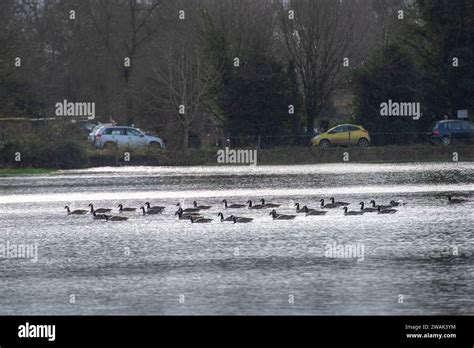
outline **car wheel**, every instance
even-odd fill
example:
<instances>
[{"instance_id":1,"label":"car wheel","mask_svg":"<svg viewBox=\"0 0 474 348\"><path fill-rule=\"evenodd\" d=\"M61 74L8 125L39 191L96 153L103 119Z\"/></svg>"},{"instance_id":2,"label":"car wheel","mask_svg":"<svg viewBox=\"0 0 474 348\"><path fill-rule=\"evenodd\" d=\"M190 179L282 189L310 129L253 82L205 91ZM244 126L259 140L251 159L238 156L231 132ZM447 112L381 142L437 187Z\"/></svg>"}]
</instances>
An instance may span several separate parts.
<instances>
[{"instance_id":1,"label":"car wheel","mask_svg":"<svg viewBox=\"0 0 474 348\"><path fill-rule=\"evenodd\" d=\"M359 138L358 145L360 147L367 147L369 145L369 141L365 138L361 138L360 140Z\"/></svg>"},{"instance_id":2,"label":"car wheel","mask_svg":"<svg viewBox=\"0 0 474 348\"><path fill-rule=\"evenodd\" d=\"M104 148L107 149L115 149L117 148L117 144L114 142L107 142L104 144Z\"/></svg>"},{"instance_id":3,"label":"car wheel","mask_svg":"<svg viewBox=\"0 0 474 348\"><path fill-rule=\"evenodd\" d=\"M446 136L442 137L441 141L443 145L449 145L450 143L450 138Z\"/></svg>"},{"instance_id":4,"label":"car wheel","mask_svg":"<svg viewBox=\"0 0 474 348\"><path fill-rule=\"evenodd\" d=\"M325 139L323 139L322 141L321 139L319 146L323 148L327 148L330 147L330 143L329 140Z\"/></svg>"},{"instance_id":5,"label":"car wheel","mask_svg":"<svg viewBox=\"0 0 474 348\"><path fill-rule=\"evenodd\" d=\"M157 149L161 149L161 147L160 143L156 142L150 142L149 145L150 148Z\"/></svg>"}]
</instances>

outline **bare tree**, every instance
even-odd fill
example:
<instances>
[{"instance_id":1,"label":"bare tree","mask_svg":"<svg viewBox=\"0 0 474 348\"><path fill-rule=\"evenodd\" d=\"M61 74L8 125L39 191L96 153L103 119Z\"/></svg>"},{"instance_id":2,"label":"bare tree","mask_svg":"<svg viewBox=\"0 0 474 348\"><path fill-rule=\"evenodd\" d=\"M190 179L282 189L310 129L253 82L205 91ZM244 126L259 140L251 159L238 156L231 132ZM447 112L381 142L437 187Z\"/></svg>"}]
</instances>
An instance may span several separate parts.
<instances>
[{"instance_id":1,"label":"bare tree","mask_svg":"<svg viewBox=\"0 0 474 348\"><path fill-rule=\"evenodd\" d=\"M172 45L170 44L166 53L160 52L156 59L157 63L153 68L153 78L156 83L148 90L153 96L157 106L155 108L159 111L168 113L177 120L182 131L182 147L187 150L189 141L189 135L191 127L197 120L205 115L203 104L211 88L215 82L215 73L211 66L207 63L199 47L190 47L185 44Z\"/></svg>"},{"instance_id":2,"label":"bare tree","mask_svg":"<svg viewBox=\"0 0 474 348\"><path fill-rule=\"evenodd\" d=\"M162 24L161 18L157 14L163 2L162 0L138 1L140 0L122 0L118 1L103 0L89 2L89 15L105 49L106 70L112 65L120 70L124 87L122 95L122 99L125 104L125 112L128 125L134 122L133 114L134 110L133 104L134 102L133 89L131 85L132 74L134 67L138 65L136 61L140 58L147 43L149 43ZM130 64L125 64L124 59L127 58L130 60Z\"/></svg>"},{"instance_id":3,"label":"bare tree","mask_svg":"<svg viewBox=\"0 0 474 348\"><path fill-rule=\"evenodd\" d=\"M355 33L361 19L361 5L358 1L310 0L291 0L283 3L278 3L281 33L282 37L286 44L290 58L295 64L301 81L304 100L304 105L307 117L307 132L313 132L314 120L329 101L334 91L340 84L343 77L344 58L351 59L351 53L360 39Z\"/></svg>"}]
</instances>

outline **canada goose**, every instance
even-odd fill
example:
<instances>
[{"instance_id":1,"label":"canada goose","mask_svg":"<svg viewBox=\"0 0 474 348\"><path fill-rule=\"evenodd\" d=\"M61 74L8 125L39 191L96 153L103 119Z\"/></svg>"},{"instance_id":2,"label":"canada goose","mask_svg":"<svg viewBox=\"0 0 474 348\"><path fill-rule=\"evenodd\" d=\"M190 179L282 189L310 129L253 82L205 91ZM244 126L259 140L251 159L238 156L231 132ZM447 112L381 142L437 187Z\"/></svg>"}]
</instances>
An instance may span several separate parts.
<instances>
[{"instance_id":1,"label":"canada goose","mask_svg":"<svg viewBox=\"0 0 474 348\"><path fill-rule=\"evenodd\" d=\"M344 214L345 216L352 215L360 215L364 214L364 211L348 211L348 208L346 207L344 207Z\"/></svg>"},{"instance_id":2,"label":"canada goose","mask_svg":"<svg viewBox=\"0 0 474 348\"><path fill-rule=\"evenodd\" d=\"M306 206L302 206L304 207L300 208L300 203L295 203L296 211L298 213L308 213L306 212L311 211L316 210L314 209L309 208Z\"/></svg>"},{"instance_id":3,"label":"canada goose","mask_svg":"<svg viewBox=\"0 0 474 348\"><path fill-rule=\"evenodd\" d=\"M274 209L268 214L271 215L274 220L291 220L295 218L297 216L295 215L290 215L278 214Z\"/></svg>"},{"instance_id":4,"label":"canada goose","mask_svg":"<svg viewBox=\"0 0 474 348\"><path fill-rule=\"evenodd\" d=\"M364 208L364 202L361 202L359 203L361 207L360 208L361 211L366 212L376 212L377 210L377 208Z\"/></svg>"},{"instance_id":5,"label":"canada goose","mask_svg":"<svg viewBox=\"0 0 474 348\"><path fill-rule=\"evenodd\" d=\"M348 206L350 203L339 201L341 202L335 202L334 197L330 197L330 200L332 204L336 204L338 206Z\"/></svg>"},{"instance_id":6,"label":"canada goose","mask_svg":"<svg viewBox=\"0 0 474 348\"><path fill-rule=\"evenodd\" d=\"M91 203L87 206L89 206L91 210L90 209L90 213L93 213L95 211L97 213L106 213L111 211L113 209L108 209L104 208L94 209L93 204Z\"/></svg>"},{"instance_id":7,"label":"canada goose","mask_svg":"<svg viewBox=\"0 0 474 348\"><path fill-rule=\"evenodd\" d=\"M324 199L321 199L320 202L322 204L319 206L323 209L339 208L338 207L338 205L333 203L328 204L324 204Z\"/></svg>"},{"instance_id":8,"label":"canada goose","mask_svg":"<svg viewBox=\"0 0 474 348\"><path fill-rule=\"evenodd\" d=\"M196 212L190 212L184 213L183 209L180 207L178 210L178 216L180 212L183 216L189 215L188 216L198 217L202 217L202 215L200 213Z\"/></svg>"},{"instance_id":9,"label":"canada goose","mask_svg":"<svg viewBox=\"0 0 474 348\"><path fill-rule=\"evenodd\" d=\"M328 212L326 211L322 211L313 209L309 210L305 205L303 208L305 211L305 216L315 216L324 215Z\"/></svg>"},{"instance_id":10,"label":"canada goose","mask_svg":"<svg viewBox=\"0 0 474 348\"><path fill-rule=\"evenodd\" d=\"M148 210L163 210L166 208L163 206L152 206L151 207L150 202L145 202L145 206L146 206Z\"/></svg>"},{"instance_id":11,"label":"canada goose","mask_svg":"<svg viewBox=\"0 0 474 348\"><path fill-rule=\"evenodd\" d=\"M129 212L136 211L137 208L127 208L129 207L124 208L122 204L119 204L118 207L119 207L119 211L122 212Z\"/></svg>"},{"instance_id":12,"label":"canada goose","mask_svg":"<svg viewBox=\"0 0 474 348\"><path fill-rule=\"evenodd\" d=\"M390 205L376 205L375 200L371 200L370 203L371 203L373 208L377 208L380 207L382 209L387 209L393 207Z\"/></svg>"},{"instance_id":13,"label":"canada goose","mask_svg":"<svg viewBox=\"0 0 474 348\"><path fill-rule=\"evenodd\" d=\"M237 217L231 216L234 223L249 223L253 221L253 218L239 217Z\"/></svg>"},{"instance_id":14,"label":"canada goose","mask_svg":"<svg viewBox=\"0 0 474 348\"><path fill-rule=\"evenodd\" d=\"M144 208L143 206L139 208L142 210L144 216L145 215L152 215L161 214L162 212L162 210L145 210L145 206Z\"/></svg>"},{"instance_id":15,"label":"canada goose","mask_svg":"<svg viewBox=\"0 0 474 348\"><path fill-rule=\"evenodd\" d=\"M193 203L194 207L201 210L209 209L212 207L210 206L198 206L197 201L194 201Z\"/></svg>"},{"instance_id":16,"label":"canada goose","mask_svg":"<svg viewBox=\"0 0 474 348\"><path fill-rule=\"evenodd\" d=\"M118 216L109 216L105 215L105 220L108 221L123 221L128 220L128 217Z\"/></svg>"},{"instance_id":17,"label":"canada goose","mask_svg":"<svg viewBox=\"0 0 474 348\"><path fill-rule=\"evenodd\" d=\"M111 216L108 215L102 214L96 214L96 211L94 211L92 213L95 220L106 219Z\"/></svg>"},{"instance_id":18,"label":"canada goose","mask_svg":"<svg viewBox=\"0 0 474 348\"><path fill-rule=\"evenodd\" d=\"M253 205L251 200L248 200L247 202L249 210L250 209L264 209L265 207L265 206L261 204L259 205Z\"/></svg>"},{"instance_id":19,"label":"canada goose","mask_svg":"<svg viewBox=\"0 0 474 348\"><path fill-rule=\"evenodd\" d=\"M190 219L192 223L209 223L214 219L206 218L194 218L191 216L188 218Z\"/></svg>"},{"instance_id":20,"label":"canada goose","mask_svg":"<svg viewBox=\"0 0 474 348\"><path fill-rule=\"evenodd\" d=\"M230 216L226 218L225 219L223 213L219 212L217 215L220 217L220 221L223 222L232 222L233 220L233 216Z\"/></svg>"},{"instance_id":21,"label":"canada goose","mask_svg":"<svg viewBox=\"0 0 474 348\"><path fill-rule=\"evenodd\" d=\"M457 204L464 203L468 200L462 199L452 198L451 195L447 195L448 203L449 204Z\"/></svg>"},{"instance_id":22,"label":"canada goose","mask_svg":"<svg viewBox=\"0 0 474 348\"><path fill-rule=\"evenodd\" d=\"M280 207L280 204L269 203L265 203L265 201L266 200L262 199L260 201L262 205L266 208L273 208Z\"/></svg>"},{"instance_id":23,"label":"canada goose","mask_svg":"<svg viewBox=\"0 0 474 348\"><path fill-rule=\"evenodd\" d=\"M176 206L177 206L181 209L183 210L182 211L186 213L189 212L197 212L201 209L197 208L191 208L182 209L182 208L180 203L177 203Z\"/></svg>"},{"instance_id":24,"label":"canada goose","mask_svg":"<svg viewBox=\"0 0 474 348\"><path fill-rule=\"evenodd\" d=\"M405 203L401 200L397 201L391 200L390 202L390 206L395 207L401 206L405 206L407 204Z\"/></svg>"},{"instance_id":25,"label":"canada goose","mask_svg":"<svg viewBox=\"0 0 474 348\"><path fill-rule=\"evenodd\" d=\"M178 215L178 218L181 220L188 220L191 215L193 218L197 218L202 217L199 213L183 213L182 209L180 207L175 213L174 215Z\"/></svg>"},{"instance_id":26,"label":"canada goose","mask_svg":"<svg viewBox=\"0 0 474 348\"><path fill-rule=\"evenodd\" d=\"M232 204L228 205L227 200L223 199L225 200L222 201L225 205L226 210L228 208L234 208L238 209L239 208L244 208L248 206L244 204Z\"/></svg>"},{"instance_id":27,"label":"canada goose","mask_svg":"<svg viewBox=\"0 0 474 348\"><path fill-rule=\"evenodd\" d=\"M87 213L89 211L85 210L78 210L70 211L70 208L67 206L65 206L64 209L67 209L67 214L70 215L82 215Z\"/></svg>"},{"instance_id":28,"label":"canada goose","mask_svg":"<svg viewBox=\"0 0 474 348\"><path fill-rule=\"evenodd\" d=\"M378 209L377 213L380 214L393 214L397 212L397 210L393 209L387 209L389 208L384 209L380 206L378 206L378 208L376 209Z\"/></svg>"}]
</instances>

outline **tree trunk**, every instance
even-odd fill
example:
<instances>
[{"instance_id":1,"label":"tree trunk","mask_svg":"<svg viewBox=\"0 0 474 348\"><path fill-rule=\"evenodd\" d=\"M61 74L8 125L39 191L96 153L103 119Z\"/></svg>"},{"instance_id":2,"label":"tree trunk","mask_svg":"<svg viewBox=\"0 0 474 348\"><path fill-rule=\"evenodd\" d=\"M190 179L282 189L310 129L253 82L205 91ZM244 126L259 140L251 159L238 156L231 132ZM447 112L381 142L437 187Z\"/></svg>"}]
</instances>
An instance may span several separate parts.
<instances>
[{"instance_id":1,"label":"tree trunk","mask_svg":"<svg viewBox=\"0 0 474 348\"><path fill-rule=\"evenodd\" d=\"M314 122L316 118L317 108L315 104L314 97L311 97L305 100L305 108L307 116L307 133L313 134L314 130Z\"/></svg>"},{"instance_id":2,"label":"tree trunk","mask_svg":"<svg viewBox=\"0 0 474 348\"><path fill-rule=\"evenodd\" d=\"M133 102L132 97L130 94L131 92L127 86L125 90L126 92L126 96L125 94L126 102L126 106L125 104L126 111L125 109L126 115L126 121L128 126L130 126L134 125L133 108Z\"/></svg>"},{"instance_id":3,"label":"tree trunk","mask_svg":"<svg viewBox=\"0 0 474 348\"><path fill-rule=\"evenodd\" d=\"M188 149L189 141L189 128L190 128L188 124L184 124L186 125L183 128L183 149L186 151Z\"/></svg>"}]
</instances>

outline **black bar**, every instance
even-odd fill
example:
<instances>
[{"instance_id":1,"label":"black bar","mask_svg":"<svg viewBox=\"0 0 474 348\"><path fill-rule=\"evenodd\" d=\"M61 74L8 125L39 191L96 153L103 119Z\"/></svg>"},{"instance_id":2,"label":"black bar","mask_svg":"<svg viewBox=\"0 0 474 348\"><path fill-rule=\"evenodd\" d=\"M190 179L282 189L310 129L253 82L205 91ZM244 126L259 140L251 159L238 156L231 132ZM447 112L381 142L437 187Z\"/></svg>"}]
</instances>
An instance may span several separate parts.
<instances>
[{"instance_id":1,"label":"black bar","mask_svg":"<svg viewBox=\"0 0 474 348\"><path fill-rule=\"evenodd\" d=\"M271 317L259 316L246 317L240 316L227 317L215 316L199 317L195 316L50 316L1 316L0 321L0 348L30 345L34 346L83 345L88 344L111 345L180 344L190 345L205 344L221 345L234 344L281 344L290 346L307 344L344 345L349 346L370 344L402 346L426 346L473 347L474 340L472 316L413 316L407 317L385 316L376 317L356 316L331 317L327 316L296 316L292 317L276 316ZM19 326L28 323L38 325L55 325L55 339L52 343L46 338L18 338ZM456 334L456 338L407 338L407 334L435 334ZM440 328L431 325L445 325ZM420 326L418 330L412 329Z\"/></svg>"}]
</instances>

